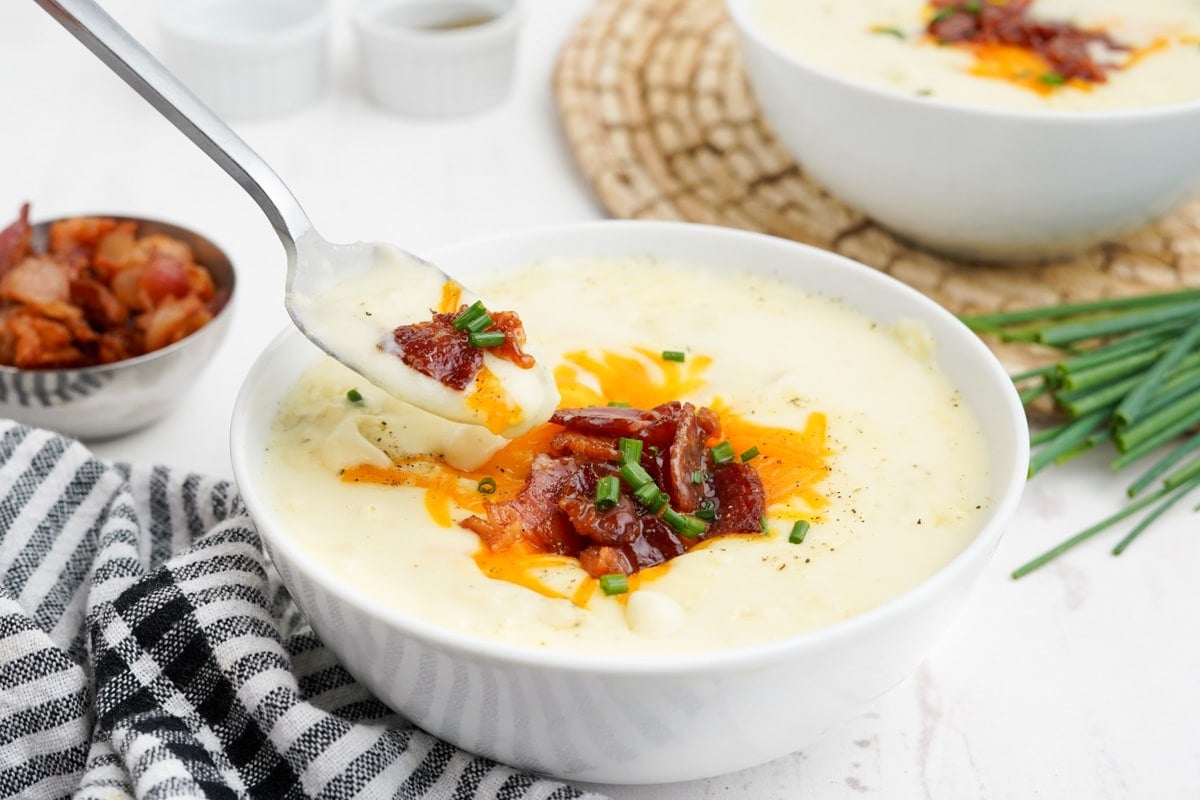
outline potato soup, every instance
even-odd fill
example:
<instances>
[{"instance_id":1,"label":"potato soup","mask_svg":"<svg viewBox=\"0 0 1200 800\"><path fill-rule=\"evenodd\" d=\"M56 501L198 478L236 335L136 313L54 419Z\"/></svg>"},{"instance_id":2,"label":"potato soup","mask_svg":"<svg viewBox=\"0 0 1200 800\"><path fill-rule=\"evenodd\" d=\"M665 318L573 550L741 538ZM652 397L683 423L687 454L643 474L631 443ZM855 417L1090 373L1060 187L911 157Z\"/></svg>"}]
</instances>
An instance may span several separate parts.
<instances>
[{"instance_id":1,"label":"potato soup","mask_svg":"<svg viewBox=\"0 0 1200 800\"><path fill-rule=\"evenodd\" d=\"M564 409L622 404L643 409L682 399L720 414L721 436L759 472L765 493L764 529L707 538L671 560L629 575L628 592L608 595L573 557L492 552L461 522L517 491L519 474L554 426L547 423L512 441L437 418L394 399L332 360L320 356L292 390L276 416L264 464L269 497L290 536L349 586L399 611L463 633L533 648L600 654L668 654L722 650L785 638L844 620L888 601L924 580L963 550L979 530L990 506L988 457L979 423L934 363L935 344L922 326L910 323L886 330L859 313L770 279L644 261L540 262L476 286L492 307L518 310L528 335L528 351L552 367ZM791 535L799 520L810 525L802 537Z\"/></svg>"},{"instance_id":2,"label":"potato soup","mask_svg":"<svg viewBox=\"0 0 1200 800\"><path fill-rule=\"evenodd\" d=\"M1177 104L1200 99L1200 3L1195 0L1068 0L984 0L956 3L917 0L756 0L751 15L767 39L801 59L843 77L909 94L980 106L1015 109L1072 110L1108 110ZM992 34L970 41L971 19L990 7L1024 9L1035 39L1051 29L1074 28L1076 42L1049 51L1074 50L1078 58L1093 57L1103 78L1095 82L1075 78L1050 64L1038 53L1001 43ZM945 17L951 13L960 14L962 26Z\"/></svg>"}]
</instances>

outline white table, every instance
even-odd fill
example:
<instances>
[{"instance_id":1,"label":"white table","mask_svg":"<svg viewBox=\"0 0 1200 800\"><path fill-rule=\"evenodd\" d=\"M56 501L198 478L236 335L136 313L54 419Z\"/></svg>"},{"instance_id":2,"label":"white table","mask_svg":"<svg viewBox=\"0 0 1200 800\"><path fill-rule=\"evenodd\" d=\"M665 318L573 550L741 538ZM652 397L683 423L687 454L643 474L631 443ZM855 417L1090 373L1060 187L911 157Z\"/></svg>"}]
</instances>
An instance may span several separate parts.
<instances>
[{"instance_id":1,"label":"white table","mask_svg":"<svg viewBox=\"0 0 1200 800\"><path fill-rule=\"evenodd\" d=\"M1114 538L1090 544L1018 584L1006 577L1013 567L1119 505L1123 485L1097 456L1037 477L985 578L955 623L918 673L855 719L804 751L751 770L694 784L650 787L602 787L615 798L858 798L1197 797L1200 789L1200 519L1183 508L1165 517L1120 559L1107 555ZM174 219L206 233L227 249L240 271L234 324L218 358L169 418L135 435L94 445L101 457L159 463L230 477L226 440L231 410L240 381L258 351L287 322L282 306L283 252L262 213L234 183L33 4L7 0L0 15L0 218L14 216L22 200L33 200L35 219L102 210ZM323 102L291 118L234 125L289 183L321 231L331 240L376 239L396 241L418 252L464 239L518 228L598 218L605 215L571 160L557 121L549 80L559 46L588 6L586 0L530 0L515 90L503 107L470 119L427 121L386 115L363 100L354 71L346 7L339 7L336 74ZM157 41L149 2L111 0L104 5L152 49Z\"/></svg>"}]
</instances>

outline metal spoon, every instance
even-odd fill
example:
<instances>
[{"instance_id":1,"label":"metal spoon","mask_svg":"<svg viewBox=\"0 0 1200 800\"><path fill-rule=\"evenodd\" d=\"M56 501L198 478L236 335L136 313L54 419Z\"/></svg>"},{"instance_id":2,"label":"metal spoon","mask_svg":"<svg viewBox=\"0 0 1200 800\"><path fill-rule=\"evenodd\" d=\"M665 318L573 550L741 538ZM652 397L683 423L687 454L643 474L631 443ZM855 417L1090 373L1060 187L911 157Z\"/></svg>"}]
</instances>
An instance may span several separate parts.
<instances>
[{"instance_id":1,"label":"metal spoon","mask_svg":"<svg viewBox=\"0 0 1200 800\"><path fill-rule=\"evenodd\" d=\"M380 243L333 244L320 237L295 197L273 169L143 47L92 0L34 0L239 183L264 211L280 238L287 255L285 307L299 331L324 351L387 392L446 419L484 426L505 436L516 436L550 416L559 397L549 370L540 362L532 370L508 369L505 361L493 366L517 413L500 425L494 412L468 403L469 394L452 390L404 365L399 358L380 349L396 324L415 321L439 303L441 288L451 279L436 266L394 246ZM462 300L469 303L477 298L463 287Z\"/></svg>"}]
</instances>

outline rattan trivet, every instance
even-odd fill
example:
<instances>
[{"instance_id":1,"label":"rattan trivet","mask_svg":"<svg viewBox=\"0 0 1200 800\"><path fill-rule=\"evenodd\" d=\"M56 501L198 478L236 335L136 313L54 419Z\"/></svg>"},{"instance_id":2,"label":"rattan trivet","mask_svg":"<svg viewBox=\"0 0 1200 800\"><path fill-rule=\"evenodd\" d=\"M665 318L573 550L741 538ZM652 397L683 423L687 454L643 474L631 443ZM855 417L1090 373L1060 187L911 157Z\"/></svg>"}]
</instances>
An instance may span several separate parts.
<instances>
[{"instance_id":1,"label":"rattan trivet","mask_svg":"<svg viewBox=\"0 0 1200 800\"><path fill-rule=\"evenodd\" d=\"M568 141L581 168L608 209L617 217L698 221L767 232L841 253L885 272L917 288L956 313L987 311L1200 286L1200 200L1126 238L1107 242L1077 256L1052 262L986 266L956 261L911 246L876 225L808 179L772 135L745 80L735 38L721 0L599 0L565 45L555 76L555 90Z\"/></svg>"}]
</instances>

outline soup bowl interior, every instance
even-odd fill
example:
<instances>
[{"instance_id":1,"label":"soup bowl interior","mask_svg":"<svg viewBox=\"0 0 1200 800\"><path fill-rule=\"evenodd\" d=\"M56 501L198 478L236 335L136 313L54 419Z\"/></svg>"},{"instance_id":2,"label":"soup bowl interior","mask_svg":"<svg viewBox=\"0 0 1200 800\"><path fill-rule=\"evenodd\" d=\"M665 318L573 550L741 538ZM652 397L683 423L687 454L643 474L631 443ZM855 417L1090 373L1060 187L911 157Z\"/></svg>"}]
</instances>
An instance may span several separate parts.
<instances>
[{"instance_id":1,"label":"soup bowl interior","mask_svg":"<svg viewBox=\"0 0 1200 800\"><path fill-rule=\"evenodd\" d=\"M492 272L548 260L545 269L569 268L571 259L647 258L686 263L698 270L753 271L841 301L883 324L919 319L935 337L937 362L981 421L991 464L991 508L976 538L948 565L907 593L866 613L806 635L729 651L665 657L597 656L539 650L475 638L433 625L401 608L385 607L329 570L291 538L268 497L263 457L272 421L291 386L321 354L294 330L283 331L252 367L235 408L230 440L237 484L282 577L317 632L353 674L384 701L428 731L466 749L521 768L575 780L632 783L691 780L736 770L797 750L908 676L928 652L986 563L1018 501L1023 486L1028 454L1025 414L1001 366L981 342L949 313L901 283L847 259L780 239L724 229L673 223L604 222L509 236L448 248L430 257L466 285ZM787 352L763 353L786 364Z\"/></svg>"},{"instance_id":2,"label":"soup bowl interior","mask_svg":"<svg viewBox=\"0 0 1200 800\"><path fill-rule=\"evenodd\" d=\"M1005 261L1065 255L1131 231L1169 212L1200 192L1200 122L1200 100L1165 106L1106 111L1013 110L946 101L935 96L918 96L842 76L780 45L762 28L755 10L764 0L726 0L750 83L770 127L808 175L893 232L936 250L967 259ZM812 14L810 23L819 26L822 14Z\"/></svg>"}]
</instances>

